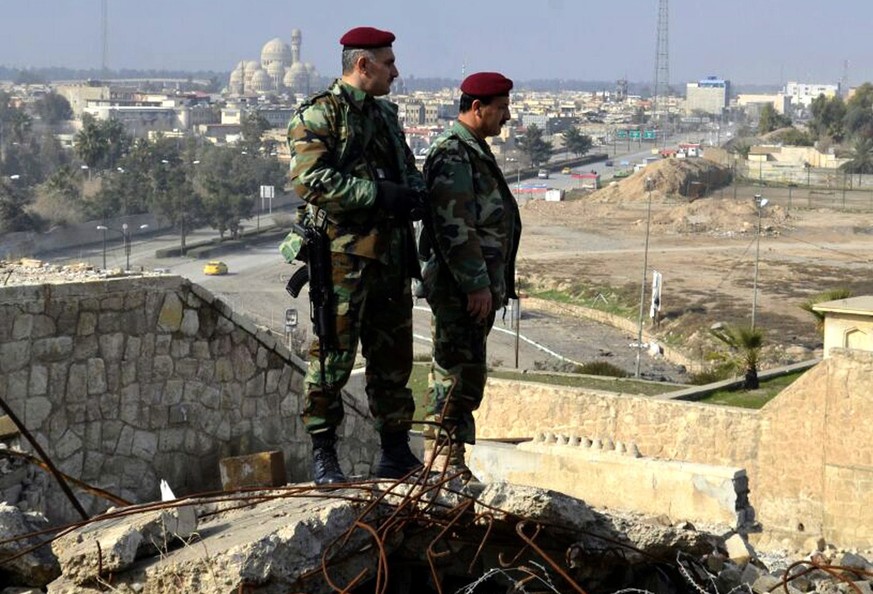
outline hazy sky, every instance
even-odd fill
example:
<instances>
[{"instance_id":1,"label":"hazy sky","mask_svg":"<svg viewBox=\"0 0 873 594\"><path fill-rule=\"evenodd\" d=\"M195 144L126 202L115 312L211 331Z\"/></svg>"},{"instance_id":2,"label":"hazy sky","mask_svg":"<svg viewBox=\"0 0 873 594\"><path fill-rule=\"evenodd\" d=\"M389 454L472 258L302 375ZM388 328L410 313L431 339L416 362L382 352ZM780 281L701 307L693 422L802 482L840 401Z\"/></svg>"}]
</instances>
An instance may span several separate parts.
<instances>
[{"instance_id":1,"label":"hazy sky","mask_svg":"<svg viewBox=\"0 0 873 594\"><path fill-rule=\"evenodd\" d=\"M369 25L392 30L399 37L394 46L402 76L459 78L464 62L468 71L499 70L516 79L547 78L648 81L653 78L658 0L321 0L109 0L109 68L231 71L240 59L258 59L263 43L277 36L288 42L292 28L301 28L303 36L302 58L327 76L338 73L340 35L352 26ZM740 83L777 83L789 80L839 82L847 59L851 85L873 79L873 2L868 0L673 0L670 4L670 81L673 85L715 74ZM63 66L77 68L101 67L101 0L0 0L0 65L19 67Z\"/></svg>"}]
</instances>

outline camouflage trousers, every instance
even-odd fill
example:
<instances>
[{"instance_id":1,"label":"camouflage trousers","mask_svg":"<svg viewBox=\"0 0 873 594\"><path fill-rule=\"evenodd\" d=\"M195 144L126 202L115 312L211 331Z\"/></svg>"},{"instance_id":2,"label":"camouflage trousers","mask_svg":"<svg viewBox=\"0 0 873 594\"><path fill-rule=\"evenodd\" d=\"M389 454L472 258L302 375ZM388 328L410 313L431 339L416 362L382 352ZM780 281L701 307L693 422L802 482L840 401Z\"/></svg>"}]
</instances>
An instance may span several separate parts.
<instances>
[{"instance_id":1,"label":"camouflage trousers","mask_svg":"<svg viewBox=\"0 0 873 594\"><path fill-rule=\"evenodd\" d=\"M475 322L466 311L466 299L461 293L448 298L444 292L438 299L429 299L433 313L432 326L433 354L428 388L425 399L426 420L434 422L440 421L448 429L451 442L475 444L475 422L472 414L481 404L487 377L486 346L488 336L494 323L494 312L484 322ZM425 438L436 437L433 426L427 425L425 431Z\"/></svg>"},{"instance_id":2,"label":"camouflage trousers","mask_svg":"<svg viewBox=\"0 0 873 594\"><path fill-rule=\"evenodd\" d=\"M334 252L331 259L336 329L338 349L326 353L325 366L326 387L321 386L321 372L318 338L311 343L309 364L305 379L305 402L301 416L308 433L316 433L339 425L344 417L341 389L347 382L354 365L359 341L366 361L365 374L369 411L374 419L377 431L396 431L409 429L415 406L411 391L406 387L412 368L412 303L410 279L403 275L400 267L387 266L375 260Z\"/></svg>"}]
</instances>

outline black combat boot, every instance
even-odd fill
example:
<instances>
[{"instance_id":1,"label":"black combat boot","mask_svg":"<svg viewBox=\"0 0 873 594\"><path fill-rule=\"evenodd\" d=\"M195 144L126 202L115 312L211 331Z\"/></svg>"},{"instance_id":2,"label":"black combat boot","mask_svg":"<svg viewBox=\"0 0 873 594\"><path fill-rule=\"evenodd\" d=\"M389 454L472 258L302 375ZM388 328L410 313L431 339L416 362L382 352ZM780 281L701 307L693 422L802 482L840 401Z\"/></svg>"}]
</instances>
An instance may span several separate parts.
<instances>
[{"instance_id":1,"label":"black combat boot","mask_svg":"<svg viewBox=\"0 0 873 594\"><path fill-rule=\"evenodd\" d=\"M322 485L348 482L339 465L335 446L337 439L334 430L311 434L313 446L313 477L316 485Z\"/></svg>"},{"instance_id":2,"label":"black combat boot","mask_svg":"<svg viewBox=\"0 0 873 594\"><path fill-rule=\"evenodd\" d=\"M412 452L409 446L409 436L408 431L398 431L396 432L384 432L380 434L381 442L381 456L375 471L375 476L380 478L399 479L422 467L422 463Z\"/></svg>"}]
</instances>

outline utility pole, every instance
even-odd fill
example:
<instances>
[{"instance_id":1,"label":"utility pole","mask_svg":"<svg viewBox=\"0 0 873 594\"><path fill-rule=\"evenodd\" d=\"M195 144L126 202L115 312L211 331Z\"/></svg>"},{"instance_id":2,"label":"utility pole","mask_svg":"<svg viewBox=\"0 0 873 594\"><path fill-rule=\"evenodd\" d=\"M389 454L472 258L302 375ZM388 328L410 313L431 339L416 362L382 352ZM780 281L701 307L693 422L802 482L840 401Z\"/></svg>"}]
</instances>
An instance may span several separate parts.
<instances>
[{"instance_id":1,"label":"utility pole","mask_svg":"<svg viewBox=\"0 0 873 594\"><path fill-rule=\"evenodd\" d=\"M650 177L645 178L645 186L648 196L646 232L644 255L644 260L639 311L636 361L635 368L635 377L640 378L640 373L642 344L645 291L647 276L647 265L650 231L652 196L652 192L654 188L654 180Z\"/></svg>"}]
</instances>

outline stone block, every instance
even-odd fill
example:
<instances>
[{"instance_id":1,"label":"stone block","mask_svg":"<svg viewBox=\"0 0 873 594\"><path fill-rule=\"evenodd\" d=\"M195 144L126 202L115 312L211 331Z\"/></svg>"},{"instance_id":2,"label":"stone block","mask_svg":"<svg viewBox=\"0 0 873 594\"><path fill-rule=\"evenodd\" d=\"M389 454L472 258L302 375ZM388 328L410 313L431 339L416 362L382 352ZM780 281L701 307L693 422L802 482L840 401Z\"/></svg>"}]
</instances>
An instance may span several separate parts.
<instances>
[{"instance_id":1,"label":"stone block","mask_svg":"<svg viewBox=\"0 0 873 594\"><path fill-rule=\"evenodd\" d=\"M163 305L158 317L158 326L160 330L167 332L175 332L179 330L181 326L183 315L183 305L177 294L170 293L165 296Z\"/></svg>"},{"instance_id":2,"label":"stone block","mask_svg":"<svg viewBox=\"0 0 873 594\"><path fill-rule=\"evenodd\" d=\"M269 451L247 455L220 459L219 464L222 488L227 491L248 487L275 487L284 486L287 482L283 456L280 451Z\"/></svg>"},{"instance_id":3,"label":"stone block","mask_svg":"<svg viewBox=\"0 0 873 594\"><path fill-rule=\"evenodd\" d=\"M19 434L19 430L9 417L5 415L0 416L0 439L17 436Z\"/></svg>"},{"instance_id":4,"label":"stone block","mask_svg":"<svg viewBox=\"0 0 873 594\"><path fill-rule=\"evenodd\" d=\"M131 566L136 559L147 551L165 551L178 539L185 542L197 528L197 517L192 506L182 506L163 510L145 511L135 515L98 519L79 529L55 540L52 544L52 550L58 558L64 577L78 584L82 584L100 577L99 572L117 572Z\"/></svg>"}]
</instances>

